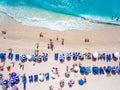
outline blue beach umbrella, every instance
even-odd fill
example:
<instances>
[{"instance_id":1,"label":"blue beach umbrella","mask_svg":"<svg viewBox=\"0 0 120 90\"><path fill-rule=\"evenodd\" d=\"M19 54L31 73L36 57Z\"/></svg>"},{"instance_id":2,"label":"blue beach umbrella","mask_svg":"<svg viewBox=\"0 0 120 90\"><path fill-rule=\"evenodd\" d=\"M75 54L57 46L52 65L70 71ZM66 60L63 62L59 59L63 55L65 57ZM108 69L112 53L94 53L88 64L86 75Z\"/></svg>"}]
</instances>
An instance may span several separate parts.
<instances>
[{"instance_id":1,"label":"blue beach umbrella","mask_svg":"<svg viewBox=\"0 0 120 90\"><path fill-rule=\"evenodd\" d=\"M92 68L93 72L93 73L98 74L99 72L99 67L95 66Z\"/></svg>"},{"instance_id":2,"label":"blue beach umbrella","mask_svg":"<svg viewBox=\"0 0 120 90\"><path fill-rule=\"evenodd\" d=\"M5 58L6 53L5 55L5 53L0 53L0 57L1 59Z\"/></svg>"},{"instance_id":3,"label":"blue beach umbrella","mask_svg":"<svg viewBox=\"0 0 120 90\"><path fill-rule=\"evenodd\" d=\"M85 83L84 80L81 79L78 81L79 85L83 85Z\"/></svg>"},{"instance_id":4,"label":"blue beach umbrella","mask_svg":"<svg viewBox=\"0 0 120 90\"><path fill-rule=\"evenodd\" d=\"M91 73L91 69L88 67L85 68L85 73L87 74Z\"/></svg>"},{"instance_id":5,"label":"blue beach umbrella","mask_svg":"<svg viewBox=\"0 0 120 90\"><path fill-rule=\"evenodd\" d=\"M86 70L84 66L81 66L80 68L80 72L83 73L85 73Z\"/></svg>"},{"instance_id":6,"label":"blue beach umbrella","mask_svg":"<svg viewBox=\"0 0 120 90\"><path fill-rule=\"evenodd\" d=\"M107 73L110 73L112 71L112 67L111 66L107 66Z\"/></svg>"}]
</instances>

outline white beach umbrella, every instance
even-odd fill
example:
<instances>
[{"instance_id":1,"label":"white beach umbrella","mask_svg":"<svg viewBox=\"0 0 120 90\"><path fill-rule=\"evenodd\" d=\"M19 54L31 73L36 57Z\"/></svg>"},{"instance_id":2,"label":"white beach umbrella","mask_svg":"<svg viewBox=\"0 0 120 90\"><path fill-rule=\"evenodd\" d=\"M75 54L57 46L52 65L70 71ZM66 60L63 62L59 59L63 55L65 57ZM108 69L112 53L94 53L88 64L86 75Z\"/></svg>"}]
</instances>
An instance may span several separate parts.
<instances>
[{"instance_id":1,"label":"white beach umbrella","mask_svg":"<svg viewBox=\"0 0 120 90\"><path fill-rule=\"evenodd\" d=\"M114 56L116 57L120 57L120 53L118 52L114 52Z\"/></svg>"},{"instance_id":2,"label":"white beach umbrella","mask_svg":"<svg viewBox=\"0 0 120 90\"><path fill-rule=\"evenodd\" d=\"M98 58L98 53L97 52L93 52L93 56L94 58Z\"/></svg>"},{"instance_id":3,"label":"white beach umbrella","mask_svg":"<svg viewBox=\"0 0 120 90\"><path fill-rule=\"evenodd\" d=\"M28 54L26 55L27 59L31 59L32 58L31 54Z\"/></svg>"},{"instance_id":4,"label":"white beach umbrella","mask_svg":"<svg viewBox=\"0 0 120 90\"><path fill-rule=\"evenodd\" d=\"M42 73L39 77L39 80L42 81L44 80L44 77Z\"/></svg>"},{"instance_id":5,"label":"white beach umbrella","mask_svg":"<svg viewBox=\"0 0 120 90\"><path fill-rule=\"evenodd\" d=\"M51 73L51 78L55 79L55 74L53 73Z\"/></svg>"},{"instance_id":6,"label":"white beach umbrella","mask_svg":"<svg viewBox=\"0 0 120 90\"><path fill-rule=\"evenodd\" d=\"M78 72L79 68L78 66L75 66L74 69L75 72Z\"/></svg>"}]
</instances>

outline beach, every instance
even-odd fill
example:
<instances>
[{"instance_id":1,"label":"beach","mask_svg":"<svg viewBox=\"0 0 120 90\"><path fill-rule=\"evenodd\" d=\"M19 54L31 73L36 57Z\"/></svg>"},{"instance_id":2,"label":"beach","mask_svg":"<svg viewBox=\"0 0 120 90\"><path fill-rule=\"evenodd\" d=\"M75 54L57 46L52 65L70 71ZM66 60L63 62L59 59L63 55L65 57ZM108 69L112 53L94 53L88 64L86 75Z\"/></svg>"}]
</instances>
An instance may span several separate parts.
<instances>
[{"instance_id":1,"label":"beach","mask_svg":"<svg viewBox=\"0 0 120 90\"><path fill-rule=\"evenodd\" d=\"M55 79L51 79L47 81L42 82L30 83L27 80L27 90L49 90L49 86L53 84L54 90L58 90L58 88L60 88L59 84L60 80L64 79L65 81L65 85L62 90L91 90L89 89L96 90L120 90L119 84L120 82L120 75L116 74L117 75L112 75L108 77L106 74L102 75L93 75L92 73L88 75L81 75L80 73L71 73L71 76L67 79L64 75L65 69L68 64L71 68L72 64L81 62L82 65L87 66L91 66L95 65L98 66L102 66L106 65L106 66L110 65L114 66L119 64L120 60L108 62L102 61L98 61L98 60L94 62L90 60L86 60L80 61L81 60L73 61L74 60L69 61L65 60L65 62L61 63L58 61L60 60L56 61L54 59L54 53L58 53L77 52L96 52L103 53L103 52L107 53L120 52L120 26L111 25L94 23L93 22L94 26L93 30L82 30L82 28L79 29L81 30L67 30L63 31L51 30L47 28L37 27L27 26L15 21L14 19L10 17L3 13L0 13L0 17L2 17L0 21L0 31L6 31L6 34L4 34L0 33L0 52L2 52L9 53L8 49L12 47L13 53L25 54L34 53L36 49L36 44L39 43L39 54L41 54L44 52L48 53L49 56L48 61L34 64L34 62L28 62L28 61L24 63L24 70L19 69L19 65L20 61L15 61L15 67L11 69L11 73L13 71L18 73L21 75L26 74L26 76L31 75L48 72L51 72L52 67L58 67L61 76ZM84 76L87 78L87 83L82 86L79 85L78 82L79 79L84 78ZM47 46L51 38L54 44L54 48L53 51L47 48ZM71 79L75 80L75 83L72 88L68 88L68 81ZM5 67L10 66L12 61L8 60L6 60L4 68ZM7 78L7 76L10 72L9 73L6 69L1 73ZM23 86L21 81L18 85L19 90L22 90ZM61 45L62 38L64 38L64 45ZM43 38L39 37L41 32L43 33ZM89 38L89 42L85 42L86 37L88 40ZM56 39L58 35L58 42ZM11 90L11 88L7 89Z\"/></svg>"}]
</instances>

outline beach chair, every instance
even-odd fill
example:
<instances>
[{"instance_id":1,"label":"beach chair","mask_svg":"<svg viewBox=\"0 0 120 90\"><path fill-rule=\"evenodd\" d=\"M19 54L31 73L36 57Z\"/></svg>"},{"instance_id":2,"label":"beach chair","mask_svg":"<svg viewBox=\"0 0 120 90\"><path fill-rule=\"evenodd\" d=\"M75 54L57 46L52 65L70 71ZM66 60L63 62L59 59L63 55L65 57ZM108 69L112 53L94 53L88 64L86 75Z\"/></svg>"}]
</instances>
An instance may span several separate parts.
<instances>
[{"instance_id":1,"label":"beach chair","mask_svg":"<svg viewBox=\"0 0 120 90\"><path fill-rule=\"evenodd\" d=\"M20 56L18 55L20 54L15 54L15 60L18 61Z\"/></svg>"},{"instance_id":2,"label":"beach chair","mask_svg":"<svg viewBox=\"0 0 120 90\"><path fill-rule=\"evenodd\" d=\"M8 59L12 60L13 58L13 53L9 53L8 55Z\"/></svg>"},{"instance_id":3,"label":"beach chair","mask_svg":"<svg viewBox=\"0 0 120 90\"><path fill-rule=\"evenodd\" d=\"M47 81L50 79L49 73L45 73L45 77Z\"/></svg>"},{"instance_id":4,"label":"beach chair","mask_svg":"<svg viewBox=\"0 0 120 90\"><path fill-rule=\"evenodd\" d=\"M31 74L29 77L29 82L32 83L33 81L33 76Z\"/></svg>"},{"instance_id":5,"label":"beach chair","mask_svg":"<svg viewBox=\"0 0 120 90\"><path fill-rule=\"evenodd\" d=\"M38 74L34 75L34 82L38 82L38 75L36 75Z\"/></svg>"},{"instance_id":6,"label":"beach chair","mask_svg":"<svg viewBox=\"0 0 120 90\"><path fill-rule=\"evenodd\" d=\"M54 60L58 60L58 55L59 57L58 53L55 53L54 56Z\"/></svg>"}]
</instances>

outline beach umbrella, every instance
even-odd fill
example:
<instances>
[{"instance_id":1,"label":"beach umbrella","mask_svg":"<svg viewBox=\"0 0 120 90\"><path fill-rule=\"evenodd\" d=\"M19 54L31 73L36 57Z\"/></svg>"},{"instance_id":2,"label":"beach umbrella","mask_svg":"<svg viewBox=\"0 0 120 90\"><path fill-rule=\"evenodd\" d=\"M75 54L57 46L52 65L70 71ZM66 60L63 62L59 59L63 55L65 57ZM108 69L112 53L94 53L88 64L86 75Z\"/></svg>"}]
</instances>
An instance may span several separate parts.
<instances>
[{"instance_id":1,"label":"beach umbrella","mask_svg":"<svg viewBox=\"0 0 120 90\"><path fill-rule=\"evenodd\" d=\"M51 78L55 79L55 74L53 73L51 73Z\"/></svg>"},{"instance_id":2,"label":"beach umbrella","mask_svg":"<svg viewBox=\"0 0 120 90\"><path fill-rule=\"evenodd\" d=\"M27 60L27 58L25 54L24 53L21 57L21 58L23 61Z\"/></svg>"},{"instance_id":3,"label":"beach umbrella","mask_svg":"<svg viewBox=\"0 0 120 90\"><path fill-rule=\"evenodd\" d=\"M98 58L98 53L97 52L93 52L93 56L94 58Z\"/></svg>"},{"instance_id":4,"label":"beach umbrella","mask_svg":"<svg viewBox=\"0 0 120 90\"><path fill-rule=\"evenodd\" d=\"M80 67L80 72L83 73L85 73L85 67L83 66Z\"/></svg>"},{"instance_id":5,"label":"beach umbrella","mask_svg":"<svg viewBox=\"0 0 120 90\"><path fill-rule=\"evenodd\" d=\"M1 59L5 58L5 53L0 53L0 57Z\"/></svg>"},{"instance_id":6,"label":"beach umbrella","mask_svg":"<svg viewBox=\"0 0 120 90\"><path fill-rule=\"evenodd\" d=\"M79 85L82 85L86 82L85 81L81 79L78 81Z\"/></svg>"},{"instance_id":7,"label":"beach umbrella","mask_svg":"<svg viewBox=\"0 0 120 90\"><path fill-rule=\"evenodd\" d=\"M99 73L99 67L95 66L92 68L92 69L94 73L97 73L95 74Z\"/></svg>"},{"instance_id":8,"label":"beach umbrella","mask_svg":"<svg viewBox=\"0 0 120 90\"><path fill-rule=\"evenodd\" d=\"M32 57L32 55L30 54L28 54L26 55L27 59L31 59Z\"/></svg>"},{"instance_id":9,"label":"beach umbrella","mask_svg":"<svg viewBox=\"0 0 120 90\"><path fill-rule=\"evenodd\" d=\"M112 71L112 67L111 66L107 66L107 72L111 72Z\"/></svg>"},{"instance_id":10,"label":"beach umbrella","mask_svg":"<svg viewBox=\"0 0 120 90\"><path fill-rule=\"evenodd\" d=\"M15 77L17 75L16 72L12 72L11 75L11 77Z\"/></svg>"},{"instance_id":11,"label":"beach umbrella","mask_svg":"<svg viewBox=\"0 0 120 90\"><path fill-rule=\"evenodd\" d=\"M89 74L90 72L91 74L91 69L88 67L85 68L85 73Z\"/></svg>"},{"instance_id":12,"label":"beach umbrella","mask_svg":"<svg viewBox=\"0 0 120 90\"><path fill-rule=\"evenodd\" d=\"M45 80L44 79L44 78L43 74L40 74L39 79L41 81Z\"/></svg>"},{"instance_id":13,"label":"beach umbrella","mask_svg":"<svg viewBox=\"0 0 120 90\"><path fill-rule=\"evenodd\" d=\"M68 54L65 56L70 57L73 55L71 53L66 53Z\"/></svg>"},{"instance_id":14,"label":"beach umbrella","mask_svg":"<svg viewBox=\"0 0 120 90\"><path fill-rule=\"evenodd\" d=\"M119 56L120 58L120 53L119 52L115 52L114 55L114 56L118 58Z\"/></svg>"},{"instance_id":15,"label":"beach umbrella","mask_svg":"<svg viewBox=\"0 0 120 90\"><path fill-rule=\"evenodd\" d=\"M69 87L72 87L74 83L73 79L72 81L71 79L68 83Z\"/></svg>"},{"instance_id":16,"label":"beach umbrella","mask_svg":"<svg viewBox=\"0 0 120 90\"><path fill-rule=\"evenodd\" d=\"M75 66L74 69L75 72L78 72L79 68L78 66Z\"/></svg>"}]
</instances>

